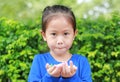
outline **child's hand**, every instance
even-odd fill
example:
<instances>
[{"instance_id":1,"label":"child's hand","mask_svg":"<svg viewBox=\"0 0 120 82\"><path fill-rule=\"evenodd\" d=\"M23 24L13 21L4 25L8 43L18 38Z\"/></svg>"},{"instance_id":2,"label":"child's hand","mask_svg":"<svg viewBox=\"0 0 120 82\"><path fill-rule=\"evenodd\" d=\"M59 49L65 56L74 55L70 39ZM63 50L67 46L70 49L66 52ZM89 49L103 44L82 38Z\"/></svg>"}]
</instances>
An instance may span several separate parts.
<instances>
[{"instance_id":1,"label":"child's hand","mask_svg":"<svg viewBox=\"0 0 120 82\"><path fill-rule=\"evenodd\" d=\"M67 62L55 65L53 65L53 66L48 64L47 62L46 66L47 72L52 76L56 77L60 77L61 76L65 78L72 77L76 72L77 68L74 64L73 66L73 62L71 60L70 62L70 66L68 66Z\"/></svg>"},{"instance_id":2,"label":"child's hand","mask_svg":"<svg viewBox=\"0 0 120 82\"><path fill-rule=\"evenodd\" d=\"M46 66L47 71L51 76L56 77L60 77L62 68L62 65L61 64L55 65L52 66L47 63Z\"/></svg>"},{"instance_id":3,"label":"child's hand","mask_svg":"<svg viewBox=\"0 0 120 82\"><path fill-rule=\"evenodd\" d=\"M73 62L71 61L70 60L70 65L69 67L67 63L63 63L62 65L62 69L61 76L65 78L72 77L76 72L77 68L74 64L73 66Z\"/></svg>"}]
</instances>

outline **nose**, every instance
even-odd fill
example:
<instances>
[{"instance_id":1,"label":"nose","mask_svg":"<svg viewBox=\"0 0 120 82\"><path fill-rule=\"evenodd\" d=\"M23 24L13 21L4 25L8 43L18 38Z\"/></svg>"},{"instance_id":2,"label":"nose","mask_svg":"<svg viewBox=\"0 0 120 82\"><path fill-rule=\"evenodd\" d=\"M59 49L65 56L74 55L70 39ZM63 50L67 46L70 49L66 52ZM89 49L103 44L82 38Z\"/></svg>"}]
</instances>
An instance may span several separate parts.
<instances>
[{"instance_id":1,"label":"nose","mask_svg":"<svg viewBox=\"0 0 120 82\"><path fill-rule=\"evenodd\" d=\"M63 43L63 39L60 35L57 39L57 45L62 45Z\"/></svg>"}]
</instances>

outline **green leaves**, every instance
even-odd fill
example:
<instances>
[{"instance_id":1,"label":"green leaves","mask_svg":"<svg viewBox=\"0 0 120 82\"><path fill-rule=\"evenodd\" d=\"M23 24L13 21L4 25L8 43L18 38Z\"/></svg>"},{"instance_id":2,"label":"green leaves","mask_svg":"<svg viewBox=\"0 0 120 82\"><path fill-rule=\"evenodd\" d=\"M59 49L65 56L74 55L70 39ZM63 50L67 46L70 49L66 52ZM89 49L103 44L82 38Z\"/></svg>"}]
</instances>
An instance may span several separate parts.
<instances>
[{"instance_id":1,"label":"green leaves","mask_svg":"<svg viewBox=\"0 0 120 82\"><path fill-rule=\"evenodd\" d=\"M30 69L31 63L35 54L39 53L40 49L42 52L43 49L41 49L38 46L38 44L41 45L40 42L41 38L42 38L39 34L39 30L38 26L30 27L31 26L26 26L16 21L4 18L0 18L0 82L4 81L8 81L11 80L12 82L16 82L20 81L26 82L27 80L28 74ZM43 48L45 48L44 46Z\"/></svg>"},{"instance_id":2,"label":"green leaves","mask_svg":"<svg viewBox=\"0 0 120 82\"><path fill-rule=\"evenodd\" d=\"M120 32L120 27L119 20L120 22L119 15L119 14L114 13L112 18L108 20L106 20L99 18L96 20L88 20L90 19L82 20L77 20L78 35L77 36L74 43L73 44L73 48L70 50L74 53L82 54L83 55L87 57L91 65L92 70L92 74L93 80L95 82L113 82L117 81L116 82L120 81L120 68L119 70L120 66L118 63L120 63L120 35L119 30Z\"/></svg>"},{"instance_id":3,"label":"green leaves","mask_svg":"<svg viewBox=\"0 0 120 82\"><path fill-rule=\"evenodd\" d=\"M91 65L92 73L92 77L94 82L119 82L120 80L120 25L120 21L119 14L113 14L113 17L107 21L103 19L99 18L95 20L85 19L77 19L77 23L78 33L73 43L73 45L70 51L73 53L76 53L81 54L87 57ZM42 53L48 51L48 48L46 42L44 42L39 32L40 28L39 25L35 25L31 27L31 25L25 25L13 20L7 19L2 17L1 19L0 17L0 82L4 81L19 82L26 82L30 68L32 62L35 54Z\"/></svg>"}]
</instances>

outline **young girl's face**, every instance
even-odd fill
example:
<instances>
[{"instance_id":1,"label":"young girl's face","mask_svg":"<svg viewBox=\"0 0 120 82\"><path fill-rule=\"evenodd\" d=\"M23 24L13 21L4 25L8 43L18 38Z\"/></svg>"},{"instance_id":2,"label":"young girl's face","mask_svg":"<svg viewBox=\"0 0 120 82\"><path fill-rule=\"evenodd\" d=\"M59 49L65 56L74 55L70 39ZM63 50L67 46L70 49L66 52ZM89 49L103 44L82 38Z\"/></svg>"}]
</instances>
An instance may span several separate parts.
<instances>
[{"instance_id":1,"label":"young girl's face","mask_svg":"<svg viewBox=\"0 0 120 82\"><path fill-rule=\"evenodd\" d=\"M45 41L47 41L48 47L50 48L50 52L57 55L63 55L67 53L71 46L73 42L76 32L76 30L74 33L73 26L70 21L63 16L58 16L60 17L55 17L49 21L49 22L46 27L46 31L41 33L43 34L42 35Z\"/></svg>"}]
</instances>

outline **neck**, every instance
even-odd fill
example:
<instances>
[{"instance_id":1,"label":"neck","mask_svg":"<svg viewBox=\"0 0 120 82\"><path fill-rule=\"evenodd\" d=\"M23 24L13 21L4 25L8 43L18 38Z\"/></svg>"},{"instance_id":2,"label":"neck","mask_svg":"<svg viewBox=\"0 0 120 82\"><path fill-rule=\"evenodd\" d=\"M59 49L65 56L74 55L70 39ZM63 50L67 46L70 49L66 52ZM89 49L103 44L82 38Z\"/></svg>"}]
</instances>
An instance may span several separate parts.
<instances>
[{"instance_id":1,"label":"neck","mask_svg":"<svg viewBox=\"0 0 120 82\"><path fill-rule=\"evenodd\" d=\"M61 62L66 62L70 59L72 55L68 52L64 54L56 54L52 52L50 52L51 55L56 61Z\"/></svg>"}]
</instances>

